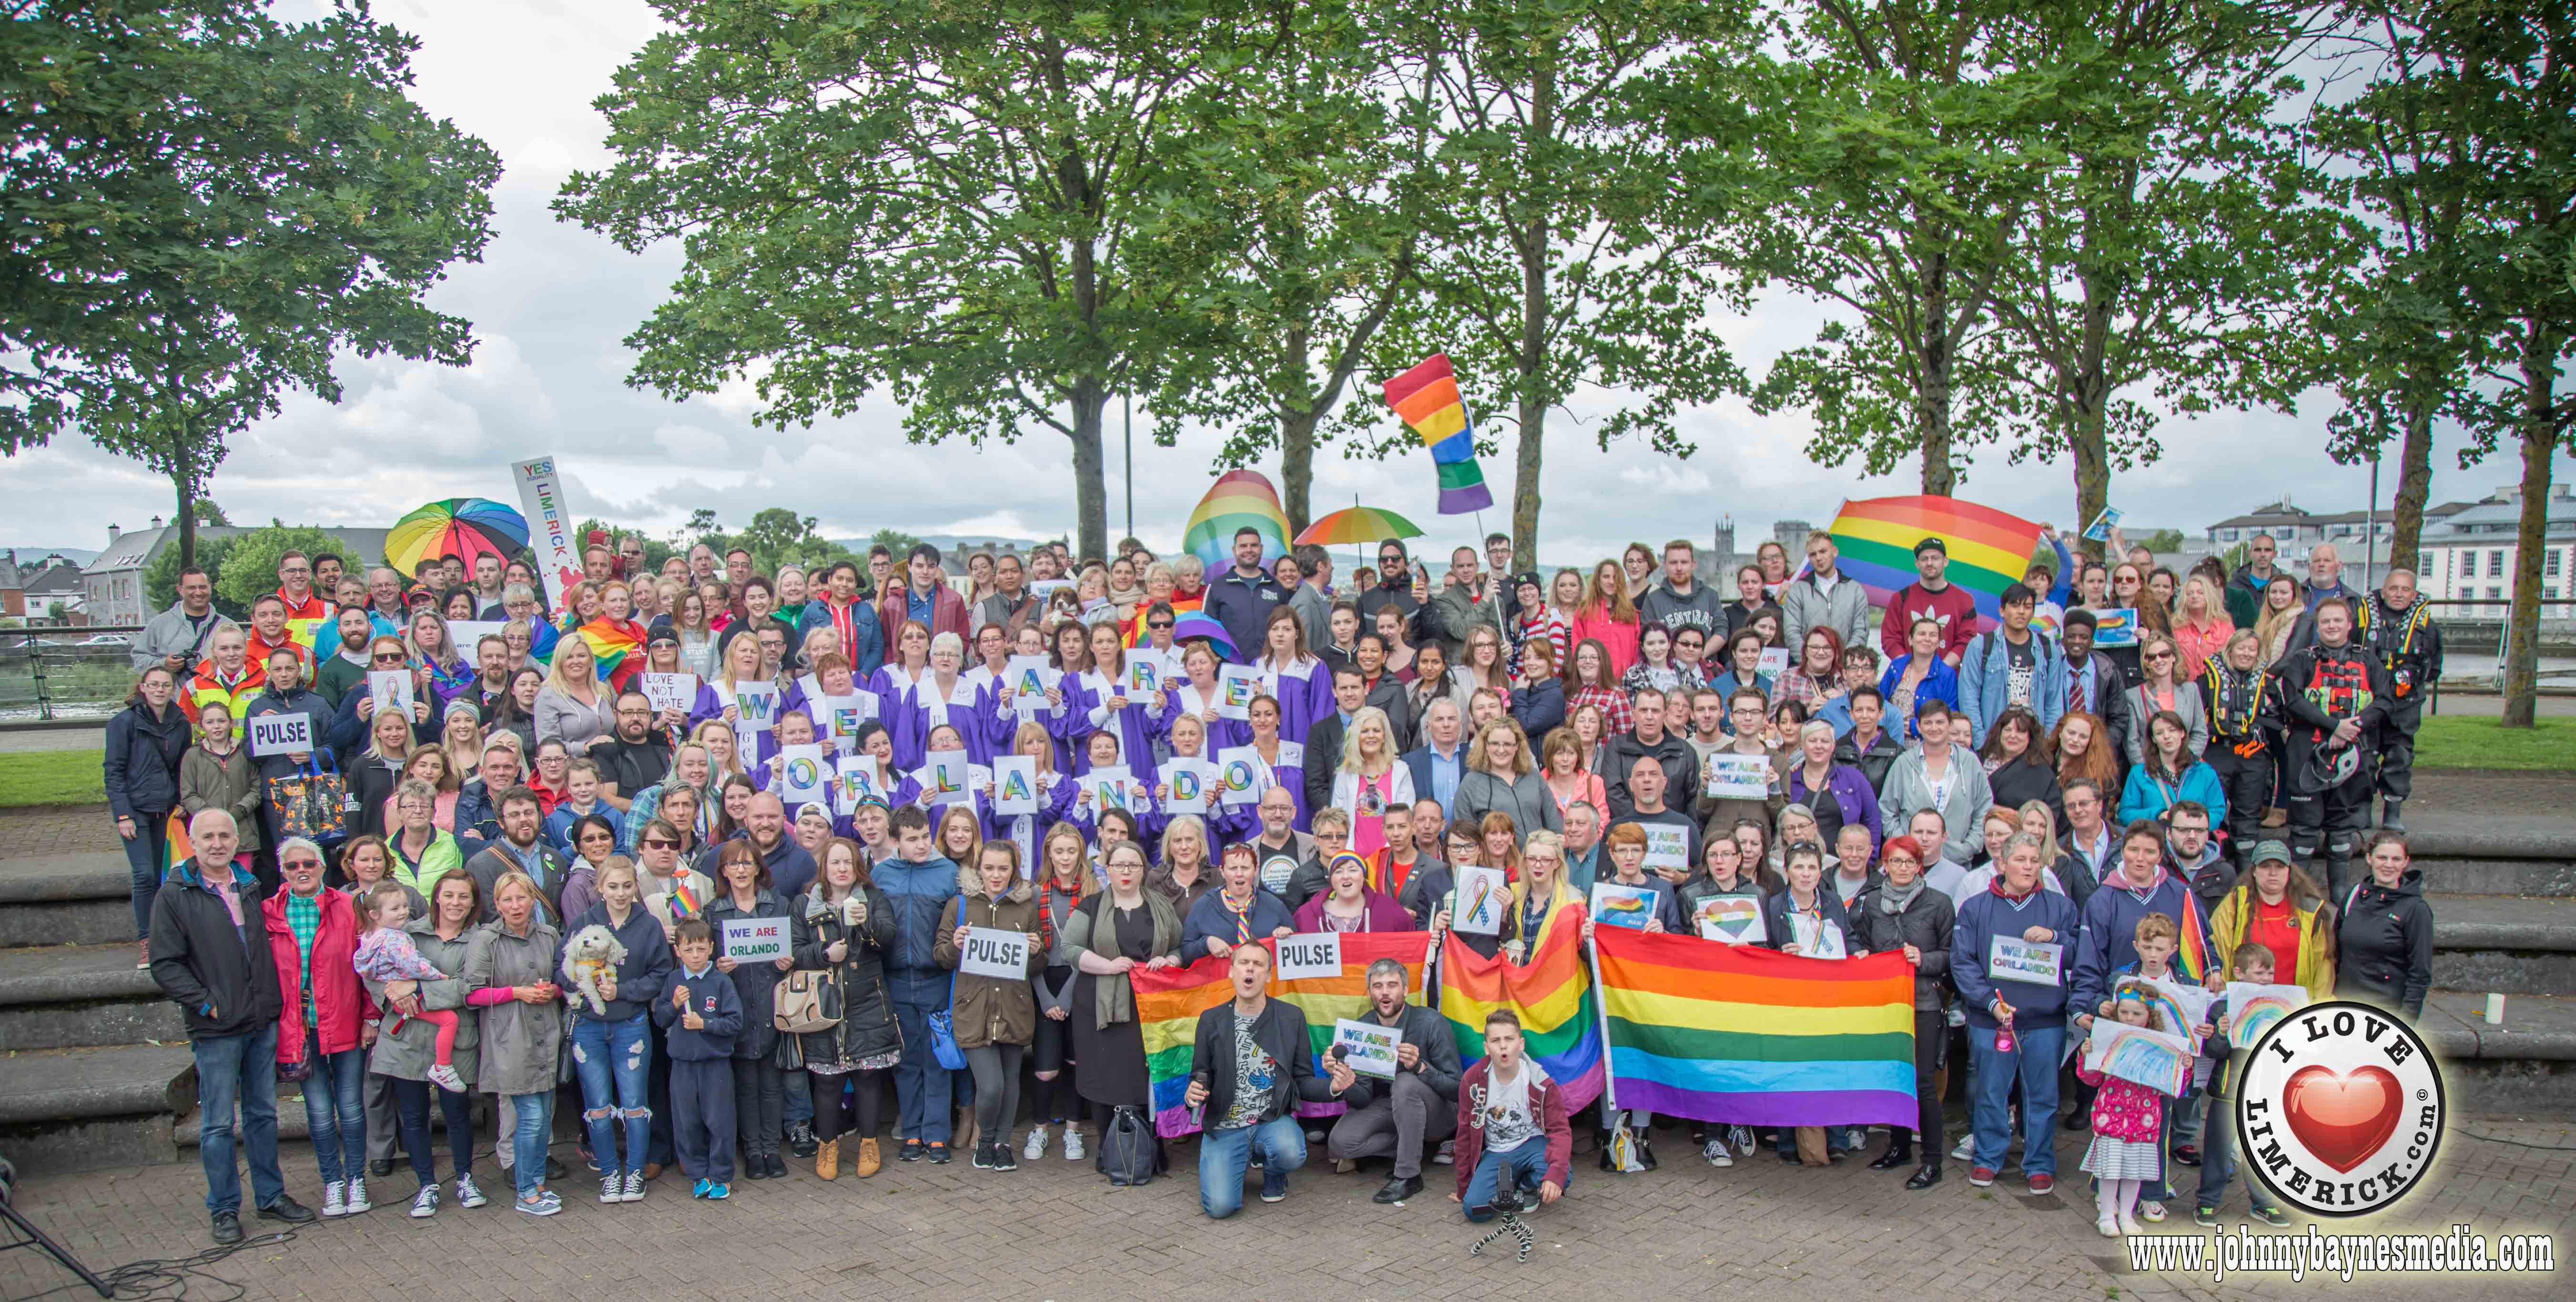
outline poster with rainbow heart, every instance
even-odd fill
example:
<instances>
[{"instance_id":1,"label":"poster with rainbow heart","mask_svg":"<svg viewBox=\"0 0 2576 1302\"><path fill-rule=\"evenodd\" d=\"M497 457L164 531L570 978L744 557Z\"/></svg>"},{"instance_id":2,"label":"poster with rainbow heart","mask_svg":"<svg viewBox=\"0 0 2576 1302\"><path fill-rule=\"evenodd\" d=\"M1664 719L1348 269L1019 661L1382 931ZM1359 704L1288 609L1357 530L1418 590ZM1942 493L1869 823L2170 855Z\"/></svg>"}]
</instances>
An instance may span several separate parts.
<instances>
[{"instance_id":1,"label":"poster with rainbow heart","mask_svg":"<svg viewBox=\"0 0 2576 1302\"><path fill-rule=\"evenodd\" d=\"M2229 982L2224 993L2226 1015L2231 1019L2226 1033L2230 1048L2250 1051L2270 1029L2311 1002L2305 987L2294 985Z\"/></svg>"}]
</instances>

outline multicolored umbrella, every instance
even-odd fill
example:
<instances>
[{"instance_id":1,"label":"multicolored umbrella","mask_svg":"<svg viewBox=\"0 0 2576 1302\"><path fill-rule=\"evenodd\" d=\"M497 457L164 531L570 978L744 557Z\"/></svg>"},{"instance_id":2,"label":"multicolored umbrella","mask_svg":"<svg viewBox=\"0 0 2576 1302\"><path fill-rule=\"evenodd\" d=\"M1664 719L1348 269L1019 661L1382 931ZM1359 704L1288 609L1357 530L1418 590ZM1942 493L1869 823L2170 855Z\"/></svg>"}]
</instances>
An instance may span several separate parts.
<instances>
[{"instance_id":1,"label":"multicolored umbrella","mask_svg":"<svg viewBox=\"0 0 2576 1302\"><path fill-rule=\"evenodd\" d=\"M1263 539L1263 567L1272 566L1287 550L1287 520L1276 490L1267 477L1256 471L1236 470L1221 474L1188 519L1182 548L1200 559L1211 575L1233 565L1234 536L1241 528L1252 527Z\"/></svg>"},{"instance_id":2,"label":"multicolored umbrella","mask_svg":"<svg viewBox=\"0 0 2576 1302\"><path fill-rule=\"evenodd\" d=\"M1382 540L1423 536L1423 531L1402 515L1382 509L1356 506L1329 514L1316 520L1295 537L1295 544L1303 545L1363 544Z\"/></svg>"},{"instance_id":3,"label":"multicolored umbrella","mask_svg":"<svg viewBox=\"0 0 2576 1302\"><path fill-rule=\"evenodd\" d=\"M1178 616L1173 633L1175 647L1193 639L1209 640L1223 657L1230 658L1235 654L1235 648L1223 624L1214 617L1201 611L1192 611Z\"/></svg>"},{"instance_id":4,"label":"multicolored umbrella","mask_svg":"<svg viewBox=\"0 0 2576 1302\"><path fill-rule=\"evenodd\" d=\"M483 498L456 498L433 502L404 516L389 530L384 544L386 564L407 575L416 575L421 566L450 554L462 556L469 568L486 553L507 560L528 546L528 526L519 511L502 503Z\"/></svg>"}]
</instances>

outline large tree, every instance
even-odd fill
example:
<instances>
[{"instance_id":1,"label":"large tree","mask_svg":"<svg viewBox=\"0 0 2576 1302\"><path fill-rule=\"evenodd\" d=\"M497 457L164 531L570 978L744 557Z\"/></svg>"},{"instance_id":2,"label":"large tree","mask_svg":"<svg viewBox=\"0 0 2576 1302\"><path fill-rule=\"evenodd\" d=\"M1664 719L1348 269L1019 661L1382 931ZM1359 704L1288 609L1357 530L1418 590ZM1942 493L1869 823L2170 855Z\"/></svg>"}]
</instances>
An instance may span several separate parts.
<instances>
[{"instance_id":1,"label":"large tree","mask_svg":"<svg viewBox=\"0 0 2576 1302\"><path fill-rule=\"evenodd\" d=\"M1993 303L2010 351L2003 371L2027 385L2018 425L2038 431L2016 454L2071 457L2078 521L2091 521L2108 502L2110 471L2156 459L2155 417L2144 398L2185 417L2227 406L2288 408L2321 366L2304 313L2324 269L2351 256L2339 214L2307 201L2314 182L2281 121L2294 86L2286 72L2305 48L2312 11L2289 0L2046 0L2025 6L2001 56L2049 69L2057 87L2047 137L2068 162L2051 173L2013 243Z\"/></svg>"},{"instance_id":2,"label":"large tree","mask_svg":"<svg viewBox=\"0 0 2576 1302\"><path fill-rule=\"evenodd\" d=\"M1748 52L1756 36L1749 5L1721 0L1398 0L1389 13L1389 32L1428 79L1433 172L1442 179L1437 201L1423 207L1424 243L1412 274L1425 293L1400 297L1372 352L1387 374L1436 350L1452 355L1477 420L1514 425L1513 539L1516 567L1535 566L1548 414L1587 384L1617 392L1617 405L1596 427L1600 446L1633 435L1658 452L1688 453L1674 423L1681 404L1710 401L1742 383L1728 348L1707 322L1711 305L1742 304L1742 295L1699 245L1675 233L1705 229L1709 205L1681 202L1667 143L1648 110L1663 68L1688 50ZM1382 450L1421 448L1408 431L1382 441ZM1391 424L1382 409L1352 423Z\"/></svg>"},{"instance_id":3,"label":"large tree","mask_svg":"<svg viewBox=\"0 0 2576 1302\"><path fill-rule=\"evenodd\" d=\"M1219 463L1244 466L1275 448L1291 535L1309 524L1314 453L1330 416L1368 360L1371 342L1402 294L1420 292L1406 280L1418 247L1422 205L1439 200L1423 167L1427 127L1423 81L1381 29L1385 0L1328 0L1279 7L1275 21L1246 26L1237 33L1237 50L1260 75L1208 79L1175 109L1186 131L1160 184L1161 202L1138 232L1137 255L1150 275L1183 283L1176 325L1187 337L1166 353L1148 401L1168 445L1186 420L1214 426L1228 436Z\"/></svg>"},{"instance_id":4,"label":"large tree","mask_svg":"<svg viewBox=\"0 0 2576 1302\"><path fill-rule=\"evenodd\" d=\"M2494 454L2509 440L2519 443L2522 467L2516 565L2504 667L2504 726L2529 728L2535 720L2537 650L2553 461L2576 430L2576 393L2562 392L2559 373L2576 361L2576 0L2452 0L2429 4L2356 3L2350 13L2384 32L2403 60L2363 89L2344 112L2352 124L2405 135L2406 159L2378 180L2422 209L2457 215L2448 237L2409 264L2420 291L2449 309L2433 325L2471 339L2470 384L2456 391L2450 407L2470 436L2465 462Z\"/></svg>"},{"instance_id":5,"label":"large tree","mask_svg":"<svg viewBox=\"0 0 2576 1302\"><path fill-rule=\"evenodd\" d=\"M1951 495L1967 455L1963 433L1990 430L1999 418L1990 304L2006 245L2031 214L2033 193L2058 156L2036 127L2054 97L2056 70L1998 59L1999 45L2021 4L1983 0L1928 7L1906 0L1805 0L1782 6L1780 47L1747 59L1732 49L1696 52L1683 61L1666 108L1694 197L1715 205L1708 242L1715 255L1748 279L1781 283L1854 319L1828 321L1815 342L1783 351L1753 393L1757 413L1804 407L1817 425L1808 453L1822 465L1860 457L1870 474L1884 474L1919 452L1923 492Z\"/></svg>"},{"instance_id":6,"label":"large tree","mask_svg":"<svg viewBox=\"0 0 2576 1302\"><path fill-rule=\"evenodd\" d=\"M194 558L199 494L225 451L224 439L274 410L290 388L338 401L332 358L341 349L460 365L471 359L470 326L422 301L453 260L476 258L489 236L489 190L500 170L492 150L407 99L414 38L372 20L363 2L346 0L314 22L283 24L252 0L27 0L0 20L0 117L12 143L0 162L0 452L42 444L67 426L168 476L174 487L181 562Z\"/></svg>"},{"instance_id":7,"label":"large tree","mask_svg":"<svg viewBox=\"0 0 2576 1302\"><path fill-rule=\"evenodd\" d=\"M628 340L642 352L631 381L680 398L750 375L764 405L757 419L779 427L847 413L879 386L906 405L905 431L913 442L1015 440L1027 424L1054 430L1070 442L1082 554L1106 554L1102 421L1109 399L1140 380L1170 322L1170 296L1130 274L1127 238L1152 203L1181 97L1202 71L1213 0L895 4L882 0L659 0L666 28L629 61L601 101L615 164L568 180L556 210L631 249L678 238L687 261L668 298Z\"/></svg>"}]
</instances>

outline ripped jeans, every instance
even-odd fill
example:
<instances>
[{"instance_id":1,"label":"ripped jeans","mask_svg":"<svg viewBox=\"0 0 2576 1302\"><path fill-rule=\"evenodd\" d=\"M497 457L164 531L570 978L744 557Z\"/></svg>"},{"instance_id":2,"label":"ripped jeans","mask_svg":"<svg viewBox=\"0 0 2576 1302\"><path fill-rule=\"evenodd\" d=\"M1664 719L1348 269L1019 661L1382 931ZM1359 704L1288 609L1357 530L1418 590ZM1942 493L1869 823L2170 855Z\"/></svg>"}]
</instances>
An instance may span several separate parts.
<instances>
[{"instance_id":1,"label":"ripped jeans","mask_svg":"<svg viewBox=\"0 0 2576 1302\"><path fill-rule=\"evenodd\" d=\"M585 1108L583 1116L593 1154L603 1172L640 1172L645 1163L652 1112L648 1104L647 1085L651 1053L648 1014L640 1012L630 1018L614 1022L576 1015L572 1030L573 1052ZM622 1121L625 1144L622 1163L616 1139L616 1122Z\"/></svg>"}]
</instances>

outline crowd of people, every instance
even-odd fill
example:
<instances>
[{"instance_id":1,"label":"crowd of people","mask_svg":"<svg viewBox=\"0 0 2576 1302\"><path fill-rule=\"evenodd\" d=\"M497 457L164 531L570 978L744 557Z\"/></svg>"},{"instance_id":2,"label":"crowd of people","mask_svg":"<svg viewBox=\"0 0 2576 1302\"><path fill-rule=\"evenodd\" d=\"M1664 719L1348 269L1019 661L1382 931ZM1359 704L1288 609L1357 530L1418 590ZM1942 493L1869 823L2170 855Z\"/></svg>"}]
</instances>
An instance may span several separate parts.
<instances>
[{"instance_id":1,"label":"crowd of people","mask_svg":"<svg viewBox=\"0 0 2576 1302\"><path fill-rule=\"evenodd\" d=\"M2014 1149L2034 1193L2055 1184L2055 1128L2090 1129L2105 1234L2163 1218L2176 1167L2198 1167L2197 1214L2207 1223L2231 1181L2224 1036L2207 1039L2190 1088L2173 1100L2059 1065L2095 1018L2154 1016L2136 991L2184 953L2209 956L2190 981L2274 980L2418 1014L2430 982L2431 920L2401 827L2420 699L2440 674L2441 643L2405 569L2356 594L2322 546L2302 582L2257 538L2246 566L2173 573L2115 539L2108 560L2077 559L2057 537L1983 630L1938 537L1915 547L1918 581L1876 602L1817 533L1798 568L1771 542L1720 591L1684 540L1551 575L1511 571L1508 538L1456 548L1436 576L1396 540L1344 584L1319 547L1274 557L1245 529L1221 569L1124 543L1115 559L975 554L952 576L933 547L763 574L748 551L693 547L648 574L640 537L590 539L582 577L552 601L525 560L444 558L412 577L289 552L244 627L217 614L200 571L134 643L138 682L105 743L110 811L132 861L140 962L186 1013L196 1056L215 1239L239 1241L238 1148L262 1219L309 1220L276 1169L275 1080L301 1080L329 1217L355 1213L407 1161L413 1217L478 1205L475 1095L491 1096L492 1152L522 1213L556 1212L567 1165L547 1155L557 1097L575 1109L602 1203L634 1202L674 1164L701 1198L788 1174L782 1149L826 1179L967 1152L980 1170L1087 1155L1126 1110L1153 1112L1131 972L1213 957L1230 963L1237 997L1201 1018L1191 1074L1204 1209L1233 1215L1252 1164L1274 1202L1317 1141L1338 1165L1387 1160L1381 1203L1418 1195L1424 1164L1451 1163L1469 1216L1517 1184L1542 1204L1564 1195L1576 1129L1655 1167L1650 1116L1569 1110L1507 1015L1486 1026L1477 1063L1397 972L1368 974L1377 1017L1403 1037L1392 1084L1310 1056L1298 1009L1266 997L1270 938L1313 931L1449 930L1460 867L1501 869L1512 888L1501 934L1458 939L1516 962L1606 881L1652 892L1651 930L1687 932L1710 896L1759 896L1757 943L1821 958L1901 951L1915 967L1918 1118L1868 1163L1928 1189L1955 1159L1991 1185ZM1828 1163L1865 1145L1858 1128L1689 1125L1700 1157L1722 1167L1766 1144L1788 1162ZM810 745L879 761L883 791L789 801L784 754ZM1260 773L1248 801L1170 812L1182 767L1249 750ZM1024 975L960 972L970 927L1026 934ZM2062 949L2055 983L1990 968L1993 937ZM270 714L308 715L310 750L253 755L251 724ZM1038 813L1001 811L993 774L1000 757L1030 759ZM1961 1073L1971 1132L1950 1148L1941 1107ZM1239 665L1258 678L1248 709L1230 708L1219 679ZM930 757L964 753L964 790L933 780ZM1298 1100L1344 1103L1329 1127L1294 1116ZM1113 801L1090 776L1124 770L1133 792ZM433 1099L450 1160L442 1181L430 1129ZM369 675L406 675L408 709Z\"/></svg>"}]
</instances>

